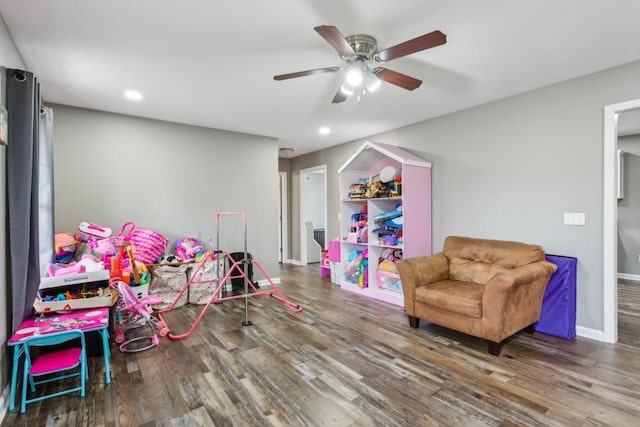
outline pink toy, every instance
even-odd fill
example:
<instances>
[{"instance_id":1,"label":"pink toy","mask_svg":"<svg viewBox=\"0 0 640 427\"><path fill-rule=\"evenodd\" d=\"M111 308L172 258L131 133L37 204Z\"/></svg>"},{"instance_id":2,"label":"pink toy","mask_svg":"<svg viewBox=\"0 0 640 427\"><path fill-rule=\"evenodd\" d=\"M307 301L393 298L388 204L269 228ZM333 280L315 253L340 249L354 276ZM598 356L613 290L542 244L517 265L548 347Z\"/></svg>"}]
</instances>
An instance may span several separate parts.
<instances>
[{"instance_id":1,"label":"pink toy","mask_svg":"<svg viewBox=\"0 0 640 427\"><path fill-rule=\"evenodd\" d=\"M151 230L137 227L130 234L130 240L133 250L134 258L138 261L148 264L152 263L165 252L168 244L168 239L160 234Z\"/></svg>"},{"instance_id":2,"label":"pink toy","mask_svg":"<svg viewBox=\"0 0 640 427\"><path fill-rule=\"evenodd\" d=\"M88 222L81 222L78 227L78 231L76 234L76 238L80 241L88 241L92 239L102 239L110 237L112 234L111 228L106 227Z\"/></svg>"},{"instance_id":3,"label":"pink toy","mask_svg":"<svg viewBox=\"0 0 640 427\"><path fill-rule=\"evenodd\" d=\"M47 268L47 272L50 277L68 275L73 274L84 273L86 270L85 266L75 263L73 264L49 264Z\"/></svg>"},{"instance_id":4,"label":"pink toy","mask_svg":"<svg viewBox=\"0 0 640 427\"><path fill-rule=\"evenodd\" d=\"M239 260L234 259L230 253L218 250L214 253L208 252L177 295L169 307L159 310L158 314L159 320L164 321L163 314L174 309L192 285L210 282L216 284L216 288L188 331L181 334L176 334L169 331L168 336L172 339L181 339L187 337L193 332L211 304L238 299L244 299L244 317L243 326L249 326L253 323L248 318L248 297L269 296L282 303L293 313L298 313L302 311L302 307L287 299L277 285L267 274L259 262L247 257L247 221L245 212L218 212L216 216L217 234L216 248L220 248L220 221L222 216L240 216L242 220L244 239L244 258ZM216 269L218 273L216 278L201 280L201 269L211 261L216 262L219 256L227 257L231 264L224 277L220 278L220 269ZM222 290L228 280L234 278L244 278L244 290L243 294L222 297ZM264 290L257 289L256 285L247 275L249 265L256 267L268 283L268 289Z\"/></svg>"},{"instance_id":5,"label":"pink toy","mask_svg":"<svg viewBox=\"0 0 640 427\"><path fill-rule=\"evenodd\" d=\"M77 243L73 236L69 233L55 233L54 240L55 260L60 263L68 263L72 259L75 254Z\"/></svg>"},{"instance_id":6,"label":"pink toy","mask_svg":"<svg viewBox=\"0 0 640 427\"><path fill-rule=\"evenodd\" d=\"M121 344L119 348L121 352L137 352L149 349L159 344L159 339L154 329L157 327L161 336L164 336L169 332L163 321L156 319L150 306L162 302L161 298L151 295L138 298L129 285L119 280L117 287L119 295L119 299L117 307L118 326L116 328L115 342ZM149 327L151 331L151 335L140 335L125 341L125 331L145 326ZM151 340L147 346L130 345L142 340Z\"/></svg>"},{"instance_id":7,"label":"pink toy","mask_svg":"<svg viewBox=\"0 0 640 427\"><path fill-rule=\"evenodd\" d=\"M175 244L175 248L176 254L181 260L185 262L192 261L199 255L205 254L206 250L200 243L197 239L189 237L185 237L187 238L178 239Z\"/></svg>"}]
</instances>

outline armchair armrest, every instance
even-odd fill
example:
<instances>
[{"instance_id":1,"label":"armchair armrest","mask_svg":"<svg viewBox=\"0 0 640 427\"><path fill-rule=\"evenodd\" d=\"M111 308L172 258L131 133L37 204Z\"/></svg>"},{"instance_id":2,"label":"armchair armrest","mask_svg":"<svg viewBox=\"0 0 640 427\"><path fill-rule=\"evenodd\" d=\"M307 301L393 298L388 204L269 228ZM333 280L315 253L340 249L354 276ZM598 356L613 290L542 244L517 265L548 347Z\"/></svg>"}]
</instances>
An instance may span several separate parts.
<instances>
[{"instance_id":1,"label":"armchair armrest","mask_svg":"<svg viewBox=\"0 0 640 427\"><path fill-rule=\"evenodd\" d=\"M449 260L441 253L437 253L431 255L409 258L397 261L396 265L398 269L402 285L405 304L405 308L410 315L414 314L415 288L439 281L449 279Z\"/></svg>"},{"instance_id":2,"label":"armchair armrest","mask_svg":"<svg viewBox=\"0 0 640 427\"><path fill-rule=\"evenodd\" d=\"M509 320L511 316L518 318L531 318L531 323L538 321L545 289L551 275L557 268L555 264L545 261L539 261L505 272L497 273L488 282L485 289L482 302L483 310L483 318L487 319L490 323L499 324Z\"/></svg>"}]
</instances>

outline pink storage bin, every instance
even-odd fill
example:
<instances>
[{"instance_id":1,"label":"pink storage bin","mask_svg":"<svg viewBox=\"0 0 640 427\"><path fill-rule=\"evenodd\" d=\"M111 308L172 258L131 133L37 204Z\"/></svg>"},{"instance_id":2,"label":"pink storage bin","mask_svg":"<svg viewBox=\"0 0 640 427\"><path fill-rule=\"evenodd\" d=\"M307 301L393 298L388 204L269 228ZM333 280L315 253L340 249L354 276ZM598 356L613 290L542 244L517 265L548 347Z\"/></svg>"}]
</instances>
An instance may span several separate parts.
<instances>
[{"instance_id":1,"label":"pink storage bin","mask_svg":"<svg viewBox=\"0 0 640 427\"><path fill-rule=\"evenodd\" d=\"M328 258L330 262L340 262L340 240L338 239L334 239L329 242L328 253Z\"/></svg>"}]
</instances>

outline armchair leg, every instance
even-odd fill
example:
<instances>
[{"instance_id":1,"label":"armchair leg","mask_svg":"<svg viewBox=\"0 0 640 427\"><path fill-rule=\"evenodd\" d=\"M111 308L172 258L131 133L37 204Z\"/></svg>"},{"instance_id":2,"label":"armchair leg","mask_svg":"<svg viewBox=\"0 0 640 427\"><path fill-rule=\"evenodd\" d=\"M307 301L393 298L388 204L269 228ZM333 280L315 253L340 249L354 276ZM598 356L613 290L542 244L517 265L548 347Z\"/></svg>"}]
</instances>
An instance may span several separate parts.
<instances>
[{"instance_id":1,"label":"armchair leg","mask_svg":"<svg viewBox=\"0 0 640 427\"><path fill-rule=\"evenodd\" d=\"M419 326L419 321L420 319L414 316L408 315L409 323L410 327L414 328L418 328Z\"/></svg>"},{"instance_id":2,"label":"armchair leg","mask_svg":"<svg viewBox=\"0 0 640 427\"><path fill-rule=\"evenodd\" d=\"M499 356L499 355L501 351L501 343L497 342L489 341L487 340L488 349L488 353L495 356Z\"/></svg>"}]
</instances>

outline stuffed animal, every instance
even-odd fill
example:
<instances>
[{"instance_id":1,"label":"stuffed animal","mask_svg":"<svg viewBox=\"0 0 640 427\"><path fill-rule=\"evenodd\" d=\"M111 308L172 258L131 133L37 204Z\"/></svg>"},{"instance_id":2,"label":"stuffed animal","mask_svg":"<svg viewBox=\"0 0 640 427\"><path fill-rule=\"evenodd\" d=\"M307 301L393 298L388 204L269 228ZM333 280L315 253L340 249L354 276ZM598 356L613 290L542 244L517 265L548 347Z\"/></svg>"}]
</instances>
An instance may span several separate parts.
<instances>
[{"instance_id":1,"label":"stuffed animal","mask_svg":"<svg viewBox=\"0 0 640 427\"><path fill-rule=\"evenodd\" d=\"M381 182L378 180L368 183L367 185L367 189L365 193L365 198L375 198L380 190L382 190L383 186Z\"/></svg>"},{"instance_id":2,"label":"stuffed animal","mask_svg":"<svg viewBox=\"0 0 640 427\"><path fill-rule=\"evenodd\" d=\"M175 255L171 254L165 254L158 258L157 261L158 264L172 264L179 263L181 262L180 258Z\"/></svg>"},{"instance_id":3,"label":"stuffed animal","mask_svg":"<svg viewBox=\"0 0 640 427\"><path fill-rule=\"evenodd\" d=\"M71 233L56 233L54 237L55 263L67 263L71 262L75 254L77 242Z\"/></svg>"}]
</instances>

